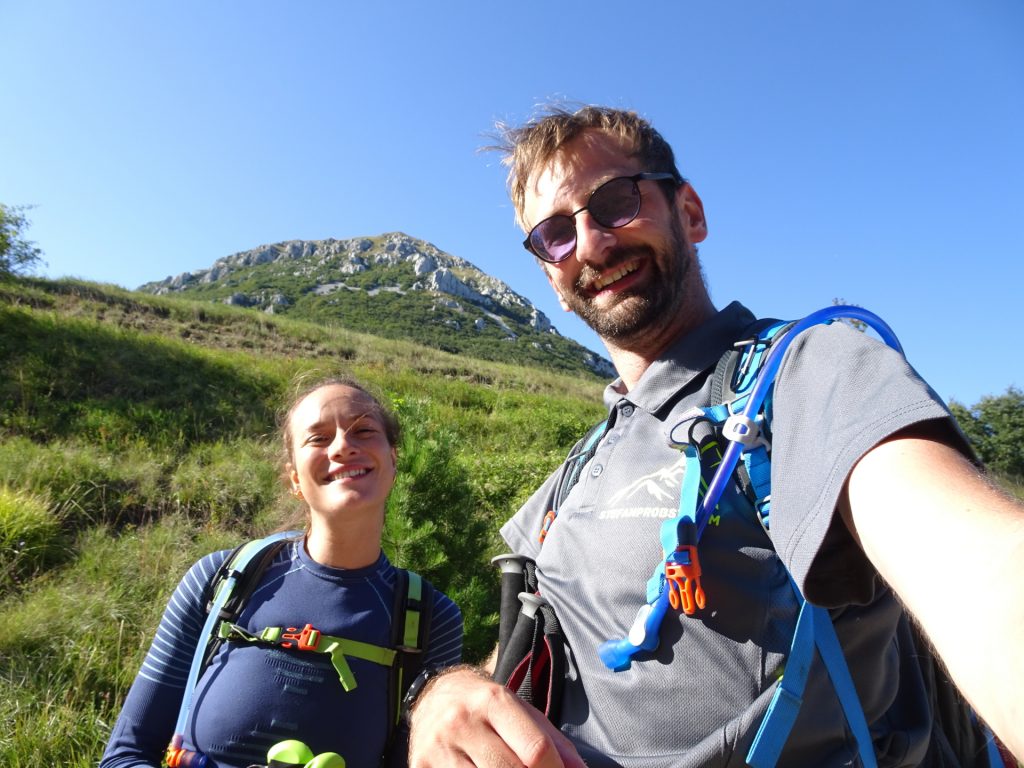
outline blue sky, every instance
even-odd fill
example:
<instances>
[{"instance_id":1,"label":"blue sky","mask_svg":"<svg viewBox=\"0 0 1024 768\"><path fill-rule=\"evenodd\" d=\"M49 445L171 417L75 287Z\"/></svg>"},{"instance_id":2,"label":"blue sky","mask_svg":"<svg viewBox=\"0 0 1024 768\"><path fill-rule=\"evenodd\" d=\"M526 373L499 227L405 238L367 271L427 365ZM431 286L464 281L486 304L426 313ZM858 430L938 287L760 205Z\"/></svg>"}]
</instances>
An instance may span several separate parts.
<instances>
[{"instance_id":1,"label":"blue sky","mask_svg":"<svg viewBox=\"0 0 1024 768\"><path fill-rule=\"evenodd\" d=\"M1018 334L1024 266L1024 4L1017 0L852 0L757 2L456 2L76 2L0 0L0 202L33 206L29 236L44 250L48 276L72 276L129 287L208 266L219 257L267 243L293 239L345 238L400 230L473 262L537 304L564 333L600 350L598 339L559 308L539 269L522 249L497 156L479 151L496 119L519 123L539 104L557 98L632 108L649 118L675 147L682 170L703 198L711 232L700 252L716 305L739 298L759 314L794 319L842 297L877 312L893 326L915 366L942 396L970 404L1024 382Z\"/></svg>"}]
</instances>

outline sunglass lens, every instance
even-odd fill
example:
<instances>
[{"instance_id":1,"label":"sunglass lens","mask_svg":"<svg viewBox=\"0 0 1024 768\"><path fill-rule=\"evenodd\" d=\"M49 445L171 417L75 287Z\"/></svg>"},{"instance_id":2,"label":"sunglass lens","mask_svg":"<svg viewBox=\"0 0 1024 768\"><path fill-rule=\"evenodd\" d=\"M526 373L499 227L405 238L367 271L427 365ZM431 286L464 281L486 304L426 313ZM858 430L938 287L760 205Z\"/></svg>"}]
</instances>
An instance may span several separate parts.
<instances>
[{"instance_id":1,"label":"sunglass lens","mask_svg":"<svg viewBox=\"0 0 1024 768\"><path fill-rule=\"evenodd\" d=\"M633 220L639 212L641 204L640 193L636 182L629 178L615 178L594 191L590 199L588 209L596 221L604 227L616 228L624 226Z\"/></svg>"},{"instance_id":2,"label":"sunglass lens","mask_svg":"<svg viewBox=\"0 0 1024 768\"><path fill-rule=\"evenodd\" d=\"M567 216L558 215L547 219L536 226L530 234L530 241L534 251L544 259L555 262L563 260L572 252L576 244L576 232L574 220Z\"/></svg>"}]
</instances>

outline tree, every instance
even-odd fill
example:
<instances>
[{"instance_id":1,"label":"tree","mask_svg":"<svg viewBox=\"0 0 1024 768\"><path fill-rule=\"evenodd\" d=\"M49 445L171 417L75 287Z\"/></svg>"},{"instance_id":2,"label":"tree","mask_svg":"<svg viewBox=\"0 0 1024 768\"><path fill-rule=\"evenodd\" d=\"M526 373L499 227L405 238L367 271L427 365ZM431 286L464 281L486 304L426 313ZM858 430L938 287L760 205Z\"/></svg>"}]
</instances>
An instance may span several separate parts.
<instances>
[{"instance_id":1,"label":"tree","mask_svg":"<svg viewBox=\"0 0 1024 768\"><path fill-rule=\"evenodd\" d=\"M8 206L0 203L0 278L27 272L41 262L42 251L33 243L23 237L30 223L24 212L29 208L22 206Z\"/></svg>"},{"instance_id":2,"label":"tree","mask_svg":"<svg viewBox=\"0 0 1024 768\"><path fill-rule=\"evenodd\" d=\"M1024 479L1024 390L1012 386L1001 396L986 396L969 409L954 401L950 403L950 407L961 428L987 467L992 470L1019 482Z\"/></svg>"}]
</instances>

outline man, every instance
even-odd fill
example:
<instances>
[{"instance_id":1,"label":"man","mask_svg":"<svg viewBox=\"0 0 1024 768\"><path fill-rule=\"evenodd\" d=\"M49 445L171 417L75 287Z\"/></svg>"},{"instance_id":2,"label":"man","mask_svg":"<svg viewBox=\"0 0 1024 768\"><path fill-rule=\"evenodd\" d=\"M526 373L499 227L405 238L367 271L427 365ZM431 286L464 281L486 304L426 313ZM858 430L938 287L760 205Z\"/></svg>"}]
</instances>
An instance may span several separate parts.
<instances>
[{"instance_id":1,"label":"man","mask_svg":"<svg viewBox=\"0 0 1024 768\"><path fill-rule=\"evenodd\" d=\"M553 476L501 530L512 551L536 560L540 591L554 607L572 652L559 729L479 672L464 668L439 676L425 687L412 713L411 765L578 766L741 766L785 663L797 611L789 573L809 601L830 609L851 670L881 766L952 765L943 734L938 733L903 606L918 620L959 687L1000 738L1022 758L1024 648L1024 510L982 480L944 406L897 353L840 324L813 328L794 340L781 366L774 390L771 523L767 535L732 490L722 499L718 524L708 527L699 545L707 605L692 616L668 613L655 651L636 655L627 670L609 671L597 657L599 643L626 634L644 597L644 584L662 554L657 532L663 519L674 516L683 472L680 456L666 438L694 406L709 405L710 372L729 345L748 336L756 318L737 303L717 312L708 295L695 248L708 234L701 199L677 171L672 151L653 127L632 113L589 106L575 113L558 110L509 133L511 195L522 227L564 309L577 313L601 336L621 377L605 390L611 426L540 544L538 534L553 503ZM855 764L858 751L826 674L817 664L779 765L824 766Z\"/></svg>"}]
</instances>

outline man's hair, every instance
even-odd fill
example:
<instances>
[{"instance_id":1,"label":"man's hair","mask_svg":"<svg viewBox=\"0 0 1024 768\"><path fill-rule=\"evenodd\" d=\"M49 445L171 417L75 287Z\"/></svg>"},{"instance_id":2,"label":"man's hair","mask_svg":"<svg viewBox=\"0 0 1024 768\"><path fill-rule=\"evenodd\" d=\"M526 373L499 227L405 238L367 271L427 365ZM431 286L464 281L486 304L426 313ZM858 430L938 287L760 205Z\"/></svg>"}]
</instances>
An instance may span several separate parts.
<instances>
[{"instance_id":1,"label":"man's hair","mask_svg":"<svg viewBox=\"0 0 1024 768\"><path fill-rule=\"evenodd\" d=\"M493 148L505 153L502 162L509 167L508 181L509 193L515 209L517 223L525 230L524 209L527 181L532 173L549 162L563 146L590 129L603 131L621 140L630 150L630 154L642 161L645 171L673 173L677 187L685 182L676 165L673 151L666 141L650 123L635 112L593 105L587 105L574 110L564 105L555 104L544 107L537 115L522 126L513 127L502 124L497 125L500 143Z\"/></svg>"}]
</instances>

